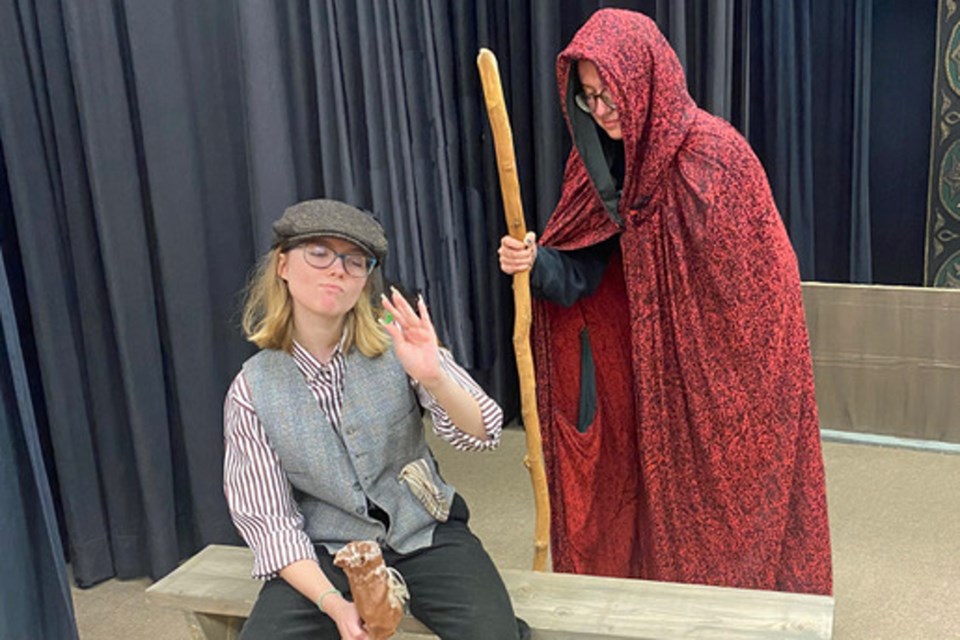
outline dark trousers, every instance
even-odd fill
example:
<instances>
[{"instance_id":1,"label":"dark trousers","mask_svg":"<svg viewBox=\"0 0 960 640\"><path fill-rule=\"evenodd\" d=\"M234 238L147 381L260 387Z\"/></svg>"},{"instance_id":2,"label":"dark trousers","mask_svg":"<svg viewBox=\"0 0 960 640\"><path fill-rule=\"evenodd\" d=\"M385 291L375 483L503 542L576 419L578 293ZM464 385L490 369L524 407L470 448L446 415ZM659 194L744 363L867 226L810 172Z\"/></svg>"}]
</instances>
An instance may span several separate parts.
<instances>
[{"instance_id":1,"label":"dark trousers","mask_svg":"<svg viewBox=\"0 0 960 640\"><path fill-rule=\"evenodd\" d=\"M405 579L410 595L410 612L443 640L515 640L521 637L517 624L524 629L522 637L529 637L527 626L515 618L509 596L495 566L480 542L467 527L469 512L464 501L456 495L448 522L437 524L432 546L405 555L399 554L387 548L383 549L385 563L397 569ZM340 636L333 621L280 577L266 582L241 633L241 640L339 640ZM334 585L349 599L349 584L343 571L334 565L332 557L321 545L316 546L320 567Z\"/></svg>"}]
</instances>

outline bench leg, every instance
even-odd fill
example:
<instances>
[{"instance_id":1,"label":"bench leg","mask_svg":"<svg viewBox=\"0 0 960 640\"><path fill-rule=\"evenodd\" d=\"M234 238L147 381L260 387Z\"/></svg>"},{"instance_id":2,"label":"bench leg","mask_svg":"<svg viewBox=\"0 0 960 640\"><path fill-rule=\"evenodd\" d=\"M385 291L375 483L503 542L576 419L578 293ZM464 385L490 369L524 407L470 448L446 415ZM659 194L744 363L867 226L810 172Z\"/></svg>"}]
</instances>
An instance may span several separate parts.
<instances>
[{"instance_id":1,"label":"bench leg","mask_svg":"<svg viewBox=\"0 0 960 640\"><path fill-rule=\"evenodd\" d=\"M236 617L210 614L204 614L192 612L184 612L191 632L191 640L236 640L239 636L244 619Z\"/></svg>"}]
</instances>

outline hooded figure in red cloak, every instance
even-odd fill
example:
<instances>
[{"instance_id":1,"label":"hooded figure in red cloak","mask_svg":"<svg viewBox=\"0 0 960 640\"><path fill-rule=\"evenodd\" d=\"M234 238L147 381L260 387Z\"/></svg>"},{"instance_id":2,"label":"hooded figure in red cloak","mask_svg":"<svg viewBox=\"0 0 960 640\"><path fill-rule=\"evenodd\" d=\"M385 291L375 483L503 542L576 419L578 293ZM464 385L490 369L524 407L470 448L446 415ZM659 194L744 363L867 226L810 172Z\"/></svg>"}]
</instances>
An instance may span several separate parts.
<instances>
[{"instance_id":1,"label":"hooded figure in red cloak","mask_svg":"<svg viewBox=\"0 0 960 640\"><path fill-rule=\"evenodd\" d=\"M608 9L595 12L557 59L560 95L574 143L565 171L562 196L537 246L503 238L500 265L507 274L533 267L531 282L535 296L534 337L539 409L552 508L552 559L556 571L822 594L832 592L831 561L823 466L811 363L797 263L761 166L745 140L728 123L698 108L689 95L679 60L653 22L639 13Z\"/></svg>"}]
</instances>

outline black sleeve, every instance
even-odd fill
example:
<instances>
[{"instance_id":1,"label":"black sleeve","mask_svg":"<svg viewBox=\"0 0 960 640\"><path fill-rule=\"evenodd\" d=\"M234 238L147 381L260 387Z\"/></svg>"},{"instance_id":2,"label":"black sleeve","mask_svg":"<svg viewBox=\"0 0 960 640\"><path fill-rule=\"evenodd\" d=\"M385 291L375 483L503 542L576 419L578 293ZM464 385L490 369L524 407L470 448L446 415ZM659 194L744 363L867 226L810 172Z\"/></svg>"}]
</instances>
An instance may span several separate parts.
<instances>
[{"instance_id":1,"label":"black sleeve","mask_svg":"<svg viewBox=\"0 0 960 640\"><path fill-rule=\"evenodd\" d=\"M564 251L542 246L537 247L537 257L532 270L530 282L532 295L566 307L573 305L578 300L593 293L599 284L610 257L620 239L615 236L596 245L572 251Z\"/></svg>"}]
</instances>

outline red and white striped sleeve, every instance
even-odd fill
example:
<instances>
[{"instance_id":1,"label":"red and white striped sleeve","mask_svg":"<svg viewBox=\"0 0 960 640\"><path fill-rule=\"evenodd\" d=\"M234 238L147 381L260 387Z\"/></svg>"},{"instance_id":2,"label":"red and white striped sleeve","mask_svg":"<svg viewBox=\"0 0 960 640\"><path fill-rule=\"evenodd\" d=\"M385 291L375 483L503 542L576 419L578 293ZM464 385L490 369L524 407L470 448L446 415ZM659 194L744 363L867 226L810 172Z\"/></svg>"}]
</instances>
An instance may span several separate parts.
<instances>
[{"instance_id":1,"label":"red and white striped sleeve","mask_svg":"<svg viewBox=\"0 0 960 640\"><path fill-rule=\"evenodd\" d=\"M450 352L444 348L439 348L439 354L442 367L458 385L468 391L478 402L487 439L482 440L462 431L455 426L445 411L431 394L416 381L413 385L421 405L431 413L434 432L441 438L457 449L464 451L478 451L495 449L499 444L503 421L503 412L499 405L483 391L483 390L455 360Z\"/></svg>"},{"instance_id":2,"label":"red and white striped sleeve","mask_svg":"<svg viewBox=\"0 0 960 640\"><path fill-rule=\"evenodd\" d=\"M266 434L251 402L249 389L241 371L234 380L227 394L224 409L224 490L231 516L240 534L254 553L253 577L263 579L275 578L282 568L298 560L316 559L314 547L304 530L304 519L295 502L291 486L283 470L279 459L267 440Z\"/></svg>"}]
</instances>

